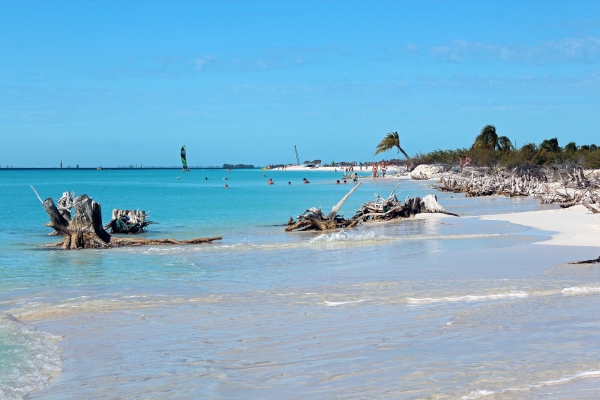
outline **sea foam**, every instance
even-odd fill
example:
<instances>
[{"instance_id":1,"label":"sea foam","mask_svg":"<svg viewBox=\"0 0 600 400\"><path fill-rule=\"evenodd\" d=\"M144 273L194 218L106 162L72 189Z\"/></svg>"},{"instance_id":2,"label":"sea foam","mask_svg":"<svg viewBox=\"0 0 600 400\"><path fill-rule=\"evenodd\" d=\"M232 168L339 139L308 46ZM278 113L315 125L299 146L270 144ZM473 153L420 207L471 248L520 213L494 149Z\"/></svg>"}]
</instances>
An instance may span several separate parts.
<instances>
[{"instance_id":1,"label":"sea foam","mask_svg":"<svg viewBox=\"0 0 600 400\"><path fill-rule=\"evenodd\" d=\"M592 293L599 293L600 291L600 287L594 286L577 286L575 287L569 287L562 290L561 293L569 295L583 294Z\"/></svg>"},{"instance_id":2,"label":"sea foam","mask_svg":"<svg viewBox=\"0 0 600 400\"><path fill-rule=\"evenodd\" d=\"M452 302L462 302L481 301L502 299L513 298L521 298L528 297L530 293L522 292L512 292L510 293L504 293L481 295L469 295L452 297L430 298L407 298L408 303L416 304L439 303Z\"/></svg>"},{"instance_id":3,"label":"sea foam","mask_svg":"<svg viewBox=\"0 0 600 400\"><path fill-rule=\"evenodd\" d=\"M342 305L355 304L371 300L369 299L362 299L354 301L335 302L323 301L324 304L330 307L333 307Z\"/></svg>"},{"instance_id":4,"label":"sea foam","mask_svg":"<svg viewBox=\"0 0 600 400\"><path fill-rule=\"evenodd\" d=\"M3 372L0 384L0 399L20 399L33 392L39 390L48 384L49 380L60 372L61 356L61 351L57 344L60 337L41 331L20 322L9 314L0 314L0 368Z\"/></svg>"},{"instance_id":5,"label":"sea foam","mask_svg":"<svg viewBox=\"0 0 600 400\"><path fill-rule=\"evenodd\" d=\"M342 230L342 231L329 234L322 234L310 240L310 243L329 242L352 242L371 241L390 240L394 240L394 238L382 235L379 235L372 231L368 231L357 233L350 233Z\"/></svg>"}]
</instances>

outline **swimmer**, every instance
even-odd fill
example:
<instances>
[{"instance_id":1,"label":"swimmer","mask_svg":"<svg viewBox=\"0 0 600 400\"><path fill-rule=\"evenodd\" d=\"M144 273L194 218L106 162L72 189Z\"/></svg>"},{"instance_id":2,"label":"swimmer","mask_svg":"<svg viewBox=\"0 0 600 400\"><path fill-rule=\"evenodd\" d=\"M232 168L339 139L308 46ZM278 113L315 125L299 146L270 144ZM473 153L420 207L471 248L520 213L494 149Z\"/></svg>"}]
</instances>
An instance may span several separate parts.
<instances>
[{"instance_id":1,"label":"swimmer","mask_svg":"<svg viewBox=\"0 0 600 400\"><path fill-rule=\"evenodd\" d=\"M347 181L344 179L343 183L346 184L347 184Z\"/></svg>"},{"instance_id":2,"label":"swimmer","mask_svg":"<svg viewBox=\"0 0 600 400\"><path fill-rule=\"evenodd\" d=\"M292 182L288 181L288 185L291 185L291 183Z\"/></svg>"},{"instance_id":3,"label":"swimmer","mask_svg":"<svg viewBox=\"0 0 600 400\"><path fill-rule=\"evenodd\" d=\"M205 177L205 180L208 180L208 177Z\"/></svg>"},{"instance_id":4,"label":"swimmer","mask_svg":"<svg viewBox=\"0 0 600 400\"><path fill-rule=\"evenodd\" d=\"M225 188L229 188L228 185L229 184L225 184L224 188L225 186Z\"/></svg>"},{"instance_id":5,"label":"swimmer","mask_svg":"<svg viewBox=\"0 0 600 400\"><path fill-rule=\"evenodd\" d=\"M181 178L177 177L177 181L178 180Z\"/></svg>"},{"instance_id":6,"label":"swimmer","mask_svg":"<svg viewBox=\"0 0 600 400\"><path fill-rule=\"evenodd\" d=\"M337 179L336 184L340 184L340 180L338 180Z\"/></svg>"},{"instance_id":7,"label":"swimmer","mask_svg":"<svg viewBox=\"0 0 600 400\"><path fill-rule=\"evenodd\" d=\"M311 183L305 178L303 178L303 183L306 184Z\"/></svg>"},{"instance_id":8,"label":"swimmer","mask_svg":"<svg viewBox=\"0 0 600 400\"><path fill-rule=\"evenodd\" d=\"M275 182L271 179L273 178L269 178L268 184L271 185L275 184L273 183Z\"/></svg>"}]
</instances>

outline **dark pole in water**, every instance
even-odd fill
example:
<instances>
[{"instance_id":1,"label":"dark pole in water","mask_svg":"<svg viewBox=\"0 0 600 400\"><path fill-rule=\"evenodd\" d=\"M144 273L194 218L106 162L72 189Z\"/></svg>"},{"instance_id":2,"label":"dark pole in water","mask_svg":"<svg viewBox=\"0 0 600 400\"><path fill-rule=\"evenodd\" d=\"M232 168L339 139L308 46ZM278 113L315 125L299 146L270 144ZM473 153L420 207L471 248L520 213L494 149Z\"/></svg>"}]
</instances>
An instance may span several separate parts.
<instances>
[{"instance_id":1,"label":"dark pole in water","mask_svg":"<svg viewBox=\"0 0 600 400\"><path fill-rule=\"evenodd\" d=\"M300 165L299 160L297 149L296 144L294 144L295 153L297 162L297 165Z\"/></svg>"}]
</instances>

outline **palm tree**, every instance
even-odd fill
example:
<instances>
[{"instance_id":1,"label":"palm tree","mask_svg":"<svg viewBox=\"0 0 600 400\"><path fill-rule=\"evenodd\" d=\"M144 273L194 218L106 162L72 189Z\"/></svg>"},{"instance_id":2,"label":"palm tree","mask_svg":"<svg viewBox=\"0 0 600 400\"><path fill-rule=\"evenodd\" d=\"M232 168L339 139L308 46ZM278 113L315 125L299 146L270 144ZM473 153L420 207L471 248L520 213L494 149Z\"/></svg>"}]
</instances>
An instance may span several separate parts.
<instances>
[{"instance_id":1,"label":"palm tree","mask_svg":"<svg viewBox=\"0 0 600 400\"><path fill-rule=\"evenodd\" d=\"M564 150L567 152L571 152L573 153L577 151L578 149L578 148L575 142L569 142L566 146L565 144Z\"/></svg>"},{"instance_id":2,"label":"palm tree","mask_svg":"<svg viewBox=\"0 0 600 400\"><path fill-rule=\"evenodd\" d=\"M515 149L514 145L512 143L508 137L504 136L499 136L498 139L497 145L497 149L503 152L504 153Z\"/></svg>"},{"instance_id":3,"label":"palm tree","mask_svg":"<svg viewBox=\"0 0 600 400\"><path fill-rule=\"evenodd\" d=\"M406 152L400 147L400 141L399 136L397 132L389 132L384 138L377 146L377 151L376 149L375 155L386 151L394 148L395 146L398 150L398 152L402 152L406 159L410 161L410 158Z\"/></svg>"},{"instance_id":4,"label":"palm tree","mask_svg":"<svg viewBox=\"0 0 600 400\"><path fill-rule=\"evenodd\" d=\"M481 131L481 132L475 139L473 146L474 147L490 149L496 149L498 146L498 136L494 125L486 125Z\"/></svg>"},{"instance_id":5,"label":"palm tree","mask_svg":"<svg viewBox=\"0 0 600 400\"><path fill-rule=\"evenodd\" d=\"M559 146L557 138L551 138L553 139L544 140L539 146L541 150L544 150L548 152L552 152L554 153L559 152L562 150Z\"/></svg>"}]
</instances>

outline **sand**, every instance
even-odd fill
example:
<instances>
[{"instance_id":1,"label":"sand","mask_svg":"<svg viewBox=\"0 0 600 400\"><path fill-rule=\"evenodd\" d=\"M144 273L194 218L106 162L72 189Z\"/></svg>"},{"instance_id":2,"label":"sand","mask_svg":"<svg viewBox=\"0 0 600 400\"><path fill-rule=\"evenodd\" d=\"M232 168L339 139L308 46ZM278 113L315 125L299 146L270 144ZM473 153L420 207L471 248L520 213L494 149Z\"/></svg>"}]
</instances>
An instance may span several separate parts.
<instances>
[{"instance_id":1,"label":"sand","mask_svg":"<svg viewBox=\"0 0 600 400\"><path fill-rule=\"evenodd\" d=\"M570 246L600 246L600 214L594 214L581 205L577 205L566 209L559 209L508 214L502 214L483 216L482 220L489 220L506 221L515 224L521 225L552 232L551 239L539 242L539 244L549 245Z\"/></svg>"}]
</instances>

